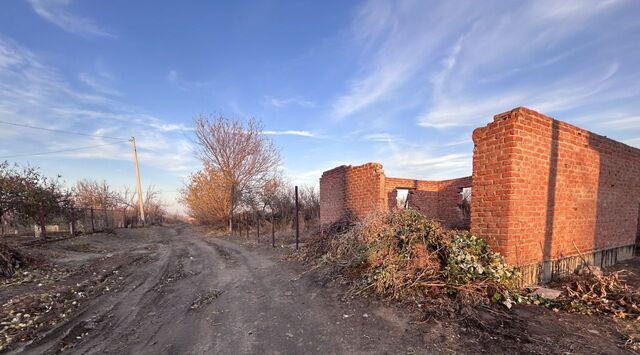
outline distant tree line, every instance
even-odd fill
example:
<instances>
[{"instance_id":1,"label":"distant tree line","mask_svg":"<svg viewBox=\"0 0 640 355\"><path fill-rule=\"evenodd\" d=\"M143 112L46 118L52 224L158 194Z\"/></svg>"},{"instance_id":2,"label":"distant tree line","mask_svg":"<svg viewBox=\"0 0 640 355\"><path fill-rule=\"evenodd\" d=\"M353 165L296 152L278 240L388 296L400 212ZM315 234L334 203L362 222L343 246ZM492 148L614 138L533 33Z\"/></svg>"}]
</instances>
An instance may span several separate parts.
<instances>
[{"instance_id":1,"label":"distant tree line","mask_svg":"<svg viewBox=\"0 0 640 355\"><path fill-rule=\"evenodd\" d=\"M99 181L84 180L77 182L75 186L66 187L59 175L54 178L47 177L34 167L22 167L5 161L0 164L0 222L2 226L2 235L5 235L5 227L8 223L23 225L39 225L41 236L46 237L46 224L56 224L73 223L78 220L81 214L87 210L114 210L121 211L125 219L130 215L132 221L138 217L137 197L127 186L121 191L116 191L105 181ZM143 197L145 212L149 222L160 222L166 213L158 191L151 185Z\"/></svg>"}]
</instances>

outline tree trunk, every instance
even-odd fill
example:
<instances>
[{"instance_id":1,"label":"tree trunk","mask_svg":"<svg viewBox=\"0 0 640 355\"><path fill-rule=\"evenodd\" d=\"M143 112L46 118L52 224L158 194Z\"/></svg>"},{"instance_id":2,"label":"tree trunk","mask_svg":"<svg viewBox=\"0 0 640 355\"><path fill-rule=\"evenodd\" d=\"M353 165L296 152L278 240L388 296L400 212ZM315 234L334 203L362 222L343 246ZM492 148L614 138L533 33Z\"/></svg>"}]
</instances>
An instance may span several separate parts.
<instances>
[{"instance_id":1,"label":"tree trunk","mask_svg":"<svg viewBox=\"0 0 640 355\"><path fill-rule=\"evenodd\" d=\"M234 195L235 187L232 183L230 194L229 210L229 214L228 218L229 218L228 232L230 236L232 236L233 230L233 221L234 201Z\"/></svg>"},{"instance_id":2,"label":"tree trunk","mask_svg":"<svg viewBox=\"0 0 640 355\"><path fill-rule=\"evenodd\" d=\"M41 236L44 240L45 239L47 238L46 231L46 226L44 209L41 203L39 206L39 223L41 232Z\"/></svg>"}]
</instances>

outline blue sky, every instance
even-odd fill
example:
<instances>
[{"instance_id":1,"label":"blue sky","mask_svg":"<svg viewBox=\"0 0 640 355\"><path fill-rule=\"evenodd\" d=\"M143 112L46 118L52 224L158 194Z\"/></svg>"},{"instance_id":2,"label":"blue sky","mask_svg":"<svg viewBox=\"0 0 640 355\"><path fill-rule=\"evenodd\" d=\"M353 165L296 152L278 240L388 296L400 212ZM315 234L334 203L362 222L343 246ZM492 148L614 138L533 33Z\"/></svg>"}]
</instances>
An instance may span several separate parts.
<instances>
[{"instance_id":1,"label":"blue sky","mask_svg":"<svg viewBox=\"0 0 640 355\"><path fill-rule=\"evenodd\" d=\"M316 184L322 171L338 165L376 161L384 164L386 175L432 179L471 175L472 130L490 122L493 115L523 105L640 148L640 0L496 1L237 1L13 0L0 3L0 121L119 137L137 137L143 185L154 184L161 190L171 209L178 208L175 199L187 175L200 167L193 153L192 120L198 114L221 114L237 119L258 118L283 152L283 171L293 182ZM18 163L40 166L47 174L61 174L70 184L81 178L105 179L117 187L134 184L130 145L123 143L51 155L7 158ZM0 157L112 143L110 139L65 135L0 124Z\"/></svg>"}]
</instances>

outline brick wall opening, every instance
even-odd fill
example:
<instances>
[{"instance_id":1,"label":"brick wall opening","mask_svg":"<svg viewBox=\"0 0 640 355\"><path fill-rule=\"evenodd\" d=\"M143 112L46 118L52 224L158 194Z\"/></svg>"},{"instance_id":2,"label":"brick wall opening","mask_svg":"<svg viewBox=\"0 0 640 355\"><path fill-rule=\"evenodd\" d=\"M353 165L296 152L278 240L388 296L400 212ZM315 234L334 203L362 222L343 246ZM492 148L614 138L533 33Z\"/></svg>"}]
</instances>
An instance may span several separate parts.
<instances>
[{"instance_id":1,"label":"brick wall opening","mask_svg":"<svg viewBox=\"0 0 640 355\"><path fill-rule=\"evenodd\" d=\"M460 190L461 198L461 202L458 206L460 210L463 217L464 221L468 221L470 225L471 207L472 187L465 187Z\"/></svg>"},{"instance_id":2,"label":"brick wall opening","mask_svg":"<svg viewBox=\"0 0 640 355\"><path fill-rule=\"evenodd\" d=\"M320 209L321 225L326 226L343 219L359 219L375 211L382 211L398 208L399 200L406 196L405 205L419 211L426 216L439 220L443 225L453 228L468 228L470 223L469 216L465 216L459 206L463 201L462 189L471 187L471 177L439 181L386 177L381 164L373 163L368 163L358 166L342 166L324 172L320 180Z\"/></svg>"},{"instance_id":3,"label":"brick wall opening","mask_svg":"<svg viewBox=\"0 0 640 355\"><path fill-rule=\"evenodd\" d=\"M321 209L321 223L325 225L349 216L361 218L374 211L397 208L398 190L408 189L407 204L427 216L441 221L444 225L455 228L470 228L473 234L483 237L512 264L521 266L529 281L545 280L576 267L586 260L597 265L606 266L634 255L636 241L640 241L640 150L554 119L529 109L520 107L494 116L493 122L474 131L473 173L471 177L438 181L386 177L380 164L370 163L359 166L342 166L324 173L320 181ZM470 211L464 207L465 195L470 191Z\"/></svg>"},{"instance_id":4,"label":"brick wall opening","mask_svg":"<svg viewBox=\"0 0 640 355\"><path fill-rule=\"evenodd\" d=\"M405 209L409 207L410 207L409 202L409 194L411 193L411 189L407 188L396 188L395 191L395 208L401 209ZM394 201L390 200L390 203Z\"/></svg>"}]
</instances>

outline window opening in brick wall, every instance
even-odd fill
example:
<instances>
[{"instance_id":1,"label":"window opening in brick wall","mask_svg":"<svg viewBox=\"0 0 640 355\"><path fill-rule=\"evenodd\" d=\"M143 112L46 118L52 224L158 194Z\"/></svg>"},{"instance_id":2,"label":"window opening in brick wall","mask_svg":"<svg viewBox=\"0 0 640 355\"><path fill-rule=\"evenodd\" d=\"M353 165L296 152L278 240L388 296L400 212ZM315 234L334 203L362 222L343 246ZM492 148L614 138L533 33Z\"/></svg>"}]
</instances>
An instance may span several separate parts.
<instances>
[{"instance_id":1,"label":"window opening in brick wall","mask_svg":"<svg viewBox=\"0 0 640 355\"><path fill-rule=\"evenodd\" d=\"M462 200L458 205L459 208L463 215L463 218L467 219L470 217L471 195L471 187L463 187L460 192L462 199Z\"/></svg>"},{"instance_id":2,"label":"window opening in brick wall","mask_svg":"<svg viewBox=\"0 0 640 355\"><path fill-rule=\"evenodd\" d=\"M396 198L396 204L398 209L404 209L408 208L408 203L409 189L403 188L399 188L395 190L397 191Z\"/></svg>"}]
</instances>

